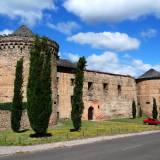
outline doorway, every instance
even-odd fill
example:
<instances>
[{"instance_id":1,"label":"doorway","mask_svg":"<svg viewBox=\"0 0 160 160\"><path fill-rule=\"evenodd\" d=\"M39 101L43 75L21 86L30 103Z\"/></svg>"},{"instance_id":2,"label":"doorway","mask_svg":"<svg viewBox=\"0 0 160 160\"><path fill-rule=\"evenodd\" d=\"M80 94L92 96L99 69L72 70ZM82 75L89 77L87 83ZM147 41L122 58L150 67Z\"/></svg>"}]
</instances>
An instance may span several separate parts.
<instances>
[{"instance_id":1,"label":"doorway","mask_svg":"<svg viewBox=\"0 0 160 160\"><path fill-rule=\"evenodd\" d=\"M88 112L88 120L93 120L94 108L93 107L89 107Z\"/></svg>"}]
</instances>

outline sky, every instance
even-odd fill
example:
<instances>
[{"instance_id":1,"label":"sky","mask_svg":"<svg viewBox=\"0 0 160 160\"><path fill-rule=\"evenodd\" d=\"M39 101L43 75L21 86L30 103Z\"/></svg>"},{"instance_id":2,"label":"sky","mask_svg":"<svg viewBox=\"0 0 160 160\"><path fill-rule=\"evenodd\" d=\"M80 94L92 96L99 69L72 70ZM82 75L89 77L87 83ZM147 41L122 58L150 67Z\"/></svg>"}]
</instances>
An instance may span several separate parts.
<instances>
[{"instance_id":1,"label":"sky","mask_svg":"<svg viewBox=\"0 0 160 160\"><path fill-rule=\"evenodd\" d=\"M99 71L129 75L137 77L144 73L146 71L152 68L160 71L160 44L159 46L160 38L160 0L136 0L132 1L128 0L0 0L0 35L12 33L15 30L21 25L26 24L33 32L43 36L47 36L51 39L55 40L60 46L59 55L61 58L70 60L75 63L81 56L85 56L87 61L87 69L95 70Z\"/></svg>"}]
</instances>

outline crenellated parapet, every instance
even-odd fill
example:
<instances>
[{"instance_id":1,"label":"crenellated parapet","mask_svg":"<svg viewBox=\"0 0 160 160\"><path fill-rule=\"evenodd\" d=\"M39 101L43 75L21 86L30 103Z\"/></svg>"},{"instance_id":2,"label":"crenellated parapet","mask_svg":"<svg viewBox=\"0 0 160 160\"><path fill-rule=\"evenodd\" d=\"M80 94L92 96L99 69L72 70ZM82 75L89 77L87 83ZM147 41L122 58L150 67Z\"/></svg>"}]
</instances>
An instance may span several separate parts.
<instances>
[{"instance_id":1,"label":"crenellated parapet","mask_svg":"<svg viewBox=\"0 0 160 160\"><path fill-rule=\"evenodd\" d=\"M18 54L22 55L24 54L28 54L35 40L35 35L25 26L23 26L13 33L14 34L0 36L0 54ZM59 48L59 47L57 43L55 41L48 39L48 44L50 47L52 51L55 56L59 56L57 55Z\"/></svg>"}]
</instances>

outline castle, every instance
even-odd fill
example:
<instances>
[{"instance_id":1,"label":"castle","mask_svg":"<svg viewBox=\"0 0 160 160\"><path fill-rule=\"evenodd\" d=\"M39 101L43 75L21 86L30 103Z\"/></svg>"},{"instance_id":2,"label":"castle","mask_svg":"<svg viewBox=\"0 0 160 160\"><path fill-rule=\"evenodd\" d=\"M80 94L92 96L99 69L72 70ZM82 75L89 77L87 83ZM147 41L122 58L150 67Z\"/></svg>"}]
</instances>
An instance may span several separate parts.
<instances>
[{"instance_id":1,"label":"castle","mask_svg":"<svg viewBox=\"0 0 160 160\"><path fill-rule=\"evenodd\" d=\"M122 118L131 116L132 104L133 100L135 100L139 109L140 106L143 112L150 115L152 110L152 100L154 96L157 100L158 110L160 103L160 73L152 69L137 79L128 75L124 75L108 73L98 71L86 70L84 72L84 78L83 98L85 109L82 118L86 120L102 120L114 118ZM19 58L23 56L24 58L24 101L26 101L26 88L28 76L29 64L29 53L33 43L35 39L35 36L30 29L25 26L21 26L12 34L8 35L0 36L0 103L8 102L12 102L15 73L15 69L16 63ZM51 120L53 123L59 118L70 118L71 108L71 102L73 94L74 82L74 76L76 65L67 60L59 59L58 54L59 47L57 43L53 40L49 40L48 44L52 50L52 90L53 92L52 97L53 103Z\"/></svg>"}]
</instances>

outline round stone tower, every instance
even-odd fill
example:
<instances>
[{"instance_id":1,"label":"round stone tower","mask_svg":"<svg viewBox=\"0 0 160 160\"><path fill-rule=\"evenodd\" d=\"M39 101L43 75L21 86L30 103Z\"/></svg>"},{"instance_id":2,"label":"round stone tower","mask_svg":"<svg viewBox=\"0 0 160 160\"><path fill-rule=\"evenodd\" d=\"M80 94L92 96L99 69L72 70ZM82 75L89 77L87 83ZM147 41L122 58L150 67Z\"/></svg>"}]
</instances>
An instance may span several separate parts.
<instances>
[{"instance_id":1,"label":"round stone tower","mask_svg":"<svg viewBox=\"0 0 160 160\"><path fill-rule=\"evenodd\" d=\"M18 60L22 57L24 57L24 101L26 101L26 88L28 79L29 65L29 53L35 39L35 34L26 26L24 25L19 28L13 33L9 35L6 35L0 36L0 103L7 102L12 102L13 95L13 91L15 75L15 68L17 60ZM57 87L56 83L57 67L57 62L59 46L56 42L52 40L48 40L48 44L50 48L51 46L52 52L52 87L53 113L50 120L55 123L57 111Z\"/></svg>"},{"instance_id":2,"label":"round stone tower","mask_svg":"<svg viewBox=\"0 0 160 160\"><path fill-rule=\"evenodd\" d=\"M142 108L143 112L144 113L151 117L152 117L153 102L153 98L157 99L156 100L157 105L157 109L160 110L160 72L157 71L153 69L151 69L145 73L137 79L136 78L137 85L138 103L141 108Z\"/></svg>"}]
</instances>

